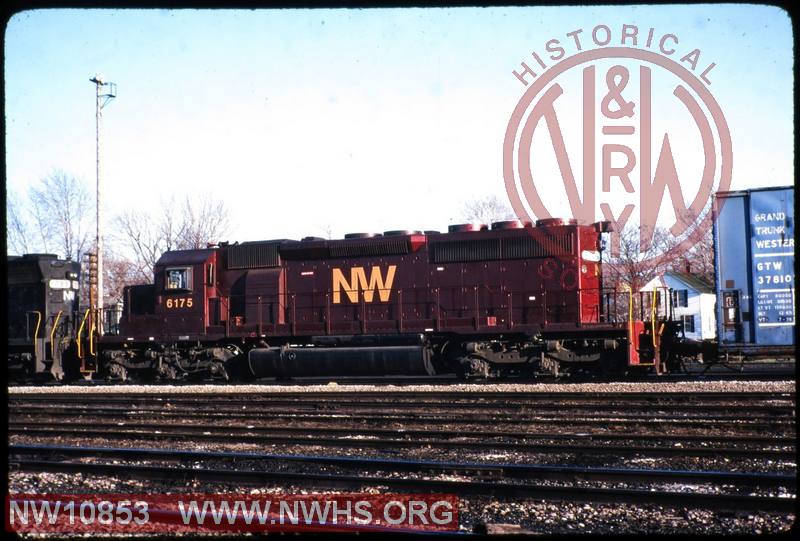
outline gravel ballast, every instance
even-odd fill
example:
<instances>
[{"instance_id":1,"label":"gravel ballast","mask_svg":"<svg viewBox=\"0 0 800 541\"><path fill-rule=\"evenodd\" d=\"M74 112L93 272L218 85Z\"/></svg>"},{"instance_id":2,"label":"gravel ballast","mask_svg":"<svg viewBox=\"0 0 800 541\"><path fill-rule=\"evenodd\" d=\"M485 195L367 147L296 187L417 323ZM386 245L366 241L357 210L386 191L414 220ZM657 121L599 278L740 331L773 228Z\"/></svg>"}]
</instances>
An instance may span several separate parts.
<instances>
[{"instance_id":1,"label":"gravel ballast","mask_svg":"<svg viewBox=\"0 0 800 541\"><path fill-rule=\"evenodd\" d=\"M504 500L488 496L460 497L460 526L463 531L471 531L483 524L508 524L508 530L547 534L591 533L762 534L785 532L794 526L795 514L762 511L730 512L630 503L621 504L579 503L525 499ZM748 457L732 459L719 456L695 457L680 455L669 457L629 456L581 456L568 453L555 454L446 449L423 446L408 449L346 448L339 449L311 444L297 445L283 444L273 445L236 442L234 434L226 443L148 438L145 434L135 439L107 439L69 434L53 438L15 433L9 439L9 443L44 443L76 446L153 447L346 456L367 456L491 463L581 464L585 466L796 473L796 463L792 460L775 461ZM316 393L403 392L464 393L465 398L486 393L679 393L770 393L796 393L795 381L726 381L591 383L531 383L420 385L269 385L85 385L42 387L12 387L8 389L10 397L32 394L62 395L119 394L186 395L221 394L270 396L285 393ZM135 494L192 493L259 494L266 496L284 493L337 493L342 491L319 490L303 485L277 482L254 486L177 479L160 481L101 475L48 473L11 470L8 476L10 493L126 493ZM651 488L682 492L728 490L702 484L686 483ZM303 472L303 466L272 462L260 465L271 470ZM306 466L307 470L335 474L347 472L339 469ZM577 481L575 486L612 487L613 483ZM386 487L364 485L360 491L371 493L387 493ZM236 468L259 468L259 462L240 461ZM404 426L400 420L386 426L402 433ZM464 437L475 437L482 428L477 426L464 428L471 433ZM611 424L596 430L633 430ZM325 426L323 421L307 422L309 430ZM782 429L794 435L794 428L768 428L773 435ZM701 434L725 433L722 428L705 431L701 428ZM688 429L672 428L675 433L697 433ZM777 490L784 497L795 497L781 488ZM566 424L554 431L577 429ZM142 464L147 462L131 460L120 464ZM763 489L754 489L753 494L763 494ZM233 421L220 421L220 428ZM419 426L436 426L418 421ZM795 401L793 396L779 400ZM361 425L353 422L354 432ZM201 465L186 463L189 468ZM667 431L653 426L651 430Z\"/></svg>"},{"instance_id":2,"label":"gravel ballast","mask_svg":"<svg viewBox=\"0 0 800 541\"><path fill-rule=\"evenodd\" d=\"M764 512L750 512L728 513L652 505L549 502L538 500L501 501L489 497L459 498L459 523L461 531L471 531L481 524L509 524L529 532L545 534L598 533L644 534L649 533L756 534L786 532L794 525L795 515ZM303 493L334 494L338 491L310 491L304 487L289 485L274 485L257 488L244 488L222 483L211 486L198 482L157 483L108 477L44 473L35 475L22 472L15 472L10 475L9 488L11 492L28 493L44 492L77 493L108 493L155 494L159 493L204 492L272 496L284 493ZM361 492L370 493L387 492L384 488L364 486Z\"/></svg>"},{"instance_id":3,"label":"gravel ballast","mask_svg":"<svg viewBox=\"0 0 800 541\"><path fill-rule=\"evenodd\" d=\"M422 385L339 385L334 382L326 385L275 385L263 384L241 385L87 385L68 385L48 387L34 386L8 387L8 395L23 394L123 394L127 393L178 394L254 394L308 393L323 392L352 393L378 391L397 393L410 392L461 392L473 394L501 392L540 393L601 393L650 392L654 393L699 392L794 392L797 384L792 380L779 381L732 381L643 383L639 382L592 383L526 383Z\"/></svg>"}]
</instances>

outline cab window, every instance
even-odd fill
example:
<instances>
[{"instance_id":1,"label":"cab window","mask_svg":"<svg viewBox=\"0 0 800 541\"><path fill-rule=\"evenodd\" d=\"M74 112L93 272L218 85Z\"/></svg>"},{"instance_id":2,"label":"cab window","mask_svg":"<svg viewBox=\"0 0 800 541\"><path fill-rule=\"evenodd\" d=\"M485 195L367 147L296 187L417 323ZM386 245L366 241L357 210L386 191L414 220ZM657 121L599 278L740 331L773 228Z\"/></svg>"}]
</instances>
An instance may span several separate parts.
<instances>
[{"instance_id":1,"label":"cab window","mask_svg":"<svg viewBox=\"0 0 800 541\"><path fill-rule=\"evenodd\" d=\"M166 269L166 273L165 290L191 290L191 269L186 267L182 268L172 268Z\"/></svg>"}]
</instances>

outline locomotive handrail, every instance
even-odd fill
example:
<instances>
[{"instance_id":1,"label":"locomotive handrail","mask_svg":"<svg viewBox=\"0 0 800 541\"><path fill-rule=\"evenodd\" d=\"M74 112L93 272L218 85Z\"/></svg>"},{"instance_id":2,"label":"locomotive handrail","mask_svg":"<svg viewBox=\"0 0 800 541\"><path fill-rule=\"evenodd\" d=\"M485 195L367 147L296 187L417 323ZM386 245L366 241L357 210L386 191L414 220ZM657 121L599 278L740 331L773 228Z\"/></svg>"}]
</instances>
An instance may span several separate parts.
<instances>
[{"instance_id":1,"label":"locomotive handrail","mask_svg":"<svg viewBox=\"0 0 800 541\"><path fill-rule=\"evenodd\" d=\"M222 325L217 331L229 336L243 332L264 335L307 332L329 334L346 331L348 321L363 333L367 328L377 331L390 325L401 332L421 326L439 331L451 325L496 330L500 328L522 331L530 326L569 323L587 324L607 323L624 325L634 319L635 299L628 285L624 291L617 287L588 287L569 290L524 288L512 290L478 284L444 286L425 285L418 287L372 289L375 302L364 302L363 294L354 305L342 298L342 302L334 303L332 290L304 291L299 293L275 292L234 293L209 300L208 332L214 332L210 327ZM388 302L378 301L378 292L392 292ZM96 349L97 337L92 336L92 350ZM658 317L660 297L656 298L656 313ZM599 308L600 302L608 306L607 311ZM211 309L211 302L217 303L216 310ZM135 321L138 314L132 314L131 319Z\"/></svg>"},{"instance_id":2,"label":"locomotive handrail","mask_svg":"<svg viewBox=\"0 0 800 541\"><path fill-rule=\"evenodd\" d=\"M37 322L34 334L34 355L37 360L39 359L38 346L37 348L38 338L38 334L42 318L42 313L39 311L31 311L38 316Z\"/></svg>"},{"instance_id":3,"label":"locomotive handrail","mask_svg":"<svg viewBox=\"0 0 800 541\"><path fill-rule=\"evenodd\" d=\"M628 316L628 320L627 320L630 338L632 341L634 332L633 329L633 293L632 289L629 284L622 283L624 290L627 290L629 297Z\"/></svg>"},{"instance_id":4,"label":"locomotive handrail","mask_svg":"<svg viewBox=\"0 0 800 541\"><path fill-rule=\"evenodd\" d=\"M57 326L61 316L62 312L60 309L54 320L50 335L51 345L51 358L55 360L55 342L54 337Z\"/></svg>"},{"instance_id":5,"label":"locomotive handrail","mask_svg":"<svg viewBox=\"0 0 800 541\"><path fill-rule=\"evenodd\" d=\"M330 293L326 291L325 295L326 303L325 322L326 334L331 334L331 318ZM402 315L402 309L401 312ZM402 332L402 327L401 330Z\"/></svg>"},{"instance_id":6,"label":"locomotive handrail","mask_svg":"<svg viewBox=\"0 0 800 541\"><path fill-rule=\"evenodd\" d=\"M479 287L475 286L474 290L475 306L475 330L479 330L480 311L479 308Z\"/></svg>"},{"instance_id":7,"label":"locomotive handrail","mask_svg":"<svg viewBox=\"0 0 800 541\"><path fill-rule=\"evenodd\" d=\"M257 332L259 337L263 336L261 306L262 308L262 296L258 294L257 299L257 303L258 323Z\"/></svg>"},{"instance_id":8,"label":"locomotive handrail","mask_svg":"<svg viewBox=\"0 0 800 541\"><path fill-rule=\"evenodd\" d=\"M403 312L402 289L398 289L397 299L397 303L399 308L398 313L398 332L403 333Z\"/></svg>"},{"instance_id":9,"label":"locomotive handrail","mask_svg":"<svg viewBox=\"0 0 800 541\"><path fill-rule=\"evenodd\" d=\"M657 292L655 286L652 291L651 312L651 322L652 336L651 340L654 348L657 348L656 337L656 308Z\"/></svg>"},{"instance_id":10,"label":"locomotive handrail","mask_svg":"<svg viewBox=\"0 0 800 541\"><path fill-rule=\"evenodd\" d=\"M396 295L387 303L367 303L361 299L354 305L356 318L359 324L385 320L370 316L372 309L395 307L397 311L394 316L384 319L399 324L402 309L403 326L405 326L409 308L427 305L431 306L433 320L449 317L445 313L456 312L460 313L469 312L471 318L481 317L484 312L493 312L507 316L517 324L520 310L538 310L549 322L555 315L555 321L562 321L566 317L578 316L578 313L554 312L558 309L574 312L576 308L568 303L550 302L555 290L527 290L511 291L481 286L418 287L414 288L394 289L379 288L372 291L390 291ZM286 324L301 324L300 311L310 310L313 314L321 314L318 323L324 324L327 332L328 322L332 325L335 321L332 311L351 306L349 302L333 304L331 291L314 291L298 293L281 293L273 295L254 295L238 294L223 298L220 306L227 307L227 301L241 300L239 309L231 314L227 320L241 326L249 313L256 331L260 320L262 333L270 332L270 326L283 324L264 311L276 308L285 310ZM583 288L570 291L572 295L592 293L595 298L591 306L585 307L580 317L585 318L587 323L597 320L599 311L597 305L601 302L616 306L617 298L611 301L611 291L616 294L619 290L608 288ZM417 301L415 292L430 292L425 301ZM608 309L607 319L613 322L614 314ZM446 301L442 297L445 293L456 295ZM483 300L482 294L491 294L491 299ZM588 309L594 316L586 316ZM452 306L447 305L448 300L454 302ZM253 312L244 309L253 306ZM514 299L519 295L521 304ZM478 293L476 308L476 289Z\"/></svg>"},{"instance_id":11,"label":"locomotive handrail","mask_svg":"<svg viewBox=\"0 0 800 541\"><path fill-rule=\"evenodd\" d=\"M84 358L81 351L81 340L80 338L87 318L91 309L87 309L80 325L76 337L77 349L77 353L79 360Z\"/></svg>"},{"instance_id":12,"label":"locomotive handrail","mask_svg":"<svg viewBox=\"0 0 800 541\"><path fill-rule=\"evenodd\" d=\"M94 334L96 327L95 322L98 314L93 314L92 322L90 327L89 336L89 354L94 357L96 354L94 350Z\"/></svg>"}]
</instances>

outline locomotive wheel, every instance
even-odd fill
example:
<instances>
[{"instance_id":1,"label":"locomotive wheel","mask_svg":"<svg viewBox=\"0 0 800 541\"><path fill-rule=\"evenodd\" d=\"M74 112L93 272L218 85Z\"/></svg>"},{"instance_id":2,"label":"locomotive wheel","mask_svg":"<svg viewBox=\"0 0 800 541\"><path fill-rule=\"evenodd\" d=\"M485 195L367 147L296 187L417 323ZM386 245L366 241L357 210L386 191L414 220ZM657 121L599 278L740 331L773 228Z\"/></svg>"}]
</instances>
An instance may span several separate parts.
<instances>
[{"instance_id":1,"label":"locomotive wheel","mask_svg":"<svg viewBox=\"0 0 800 541\"><path fill-rule=\"evenodd\" d=\"M213 379L218 380L229 381L229 376L225 368L225 365L221 362L217 361L212 363L210 367L210 374Z\"/></svg>"},{"instance_id":2,"label":"locomotive wheel","mask_svg":"<svg viewBox=\"0 0 800 541\"><path fill-rule=\"evenodd\" d=\"M476 356L470 356L466 357L461 357L459 360L460 369L458 374L461 379L470 379L474 378L479 379L486 379L489 377L490 365L486 360Z\"/></svg>"},{"instance_id":3,"label":"locomotive wheel","mask_svg":"<svg viewBox=\"0 0 800 541\"><path fill-rule=\"evenodd\" d=\"M173 381L177 380L177 373L176 368L166 363L163 363L158 366L157 371L157 379L164 381Z\"/></svg>"},{"instance_id":4,"label":"locomotive wheel","mask_svg":"<svg viewBox=\"0 0 800 541\"><path fill-rule=\"evenodd\" d=\"M110 362L107 367L107 378L112 380L121 381L125 382L128 378L128 372L126 368L119 364L114 362Z\"/></svg>"}]
</instances>

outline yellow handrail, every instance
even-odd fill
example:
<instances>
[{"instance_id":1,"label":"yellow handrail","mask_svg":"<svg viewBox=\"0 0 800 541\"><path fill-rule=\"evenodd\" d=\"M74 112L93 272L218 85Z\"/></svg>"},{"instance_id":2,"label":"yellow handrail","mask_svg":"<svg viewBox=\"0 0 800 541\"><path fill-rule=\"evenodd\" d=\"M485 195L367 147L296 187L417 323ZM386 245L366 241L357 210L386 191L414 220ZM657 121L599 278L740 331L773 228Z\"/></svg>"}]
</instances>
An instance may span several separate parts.
<instances>
[{"instance_id":1,"label":"yellow handrail","mask_svg":"<svg viewBox=\"0 0 800 541\"><path fill-rule=\"evenodd\" d=\"M652 341L653 347L655 348L657 347L656 340L656 322L655 324L656 316L656 307L657 291L654 285L652 292L653 291L651 306L651 319Z\"/></svg>"},{"instance_id":2,"label":"yellow handrail","mask_svg":"<svg viewBox=\"0 0 800 541\"><path fill-rule=\"evenodd\" d=\"M38 317L34 337L34 354L37 361L39 358L37 343L38 341L38 333L40 326L42 318L42 313L38 311L34 311L33 313L37 314Z\"/></svg>"},{"instance_id":3,"label":"yellow handrail","mask_svg":"<svg viewBox=\"0 0 800 541\"><path fill-rule=\"evenodd\" d=\"M633 301L632 288L627 284L622 284L627 290L629 294L629 299L628 322L629 334L632 345L634 339L633 312Z\"/></svg>"},{"instance_id":4,"label":"yellow handrail","mask_svg":"<svg viewBox=\"0 0 800 541\"><path fill-rule=\"evenodd\" d=\"M94 334L96 327L95 323L96 319L96 315L94 315L92 319L92 323L90 328L89 337L89 352L91 356L95 356L94 345Z\"/></svg>"},{"instance_id":5,"label":"yellow handrail","mask_svg":"<svg viewBox=\"0 0 800 541\"><path fill-rule=\"evenodd\" d=\"M50 336L51 344L51 355L52 359L55 359L55 346L54 335L57 328L58 322L61 316L62 312L63 311L59 311L54 321L53 326L51 330Z\"/></svg>"},{"instance_id":6,"label":"yellow handrail","mask_svg":"<svg viewBox=\"0 0 800 541\"><path fill-rule=\"evenodd\" d=\"M88 308L85 313L84 317L79 327L78 332L76 336L77 350L78 358L83 359L81 352L81 342L80 337L81 335L90 311Z\"/></svg>"},{"instance_id":7,"label":"yellow handrail","mask_svg":"<svg viewBox=\"0 0 800 541\"><path fill-rule=\"evenodd\" d=\"M628 319L629 323L633 318L633 301L632 290L628 284L623 284L623 286L627 291L629 294L629 302Z\"/></svg>"}]
</instances>

